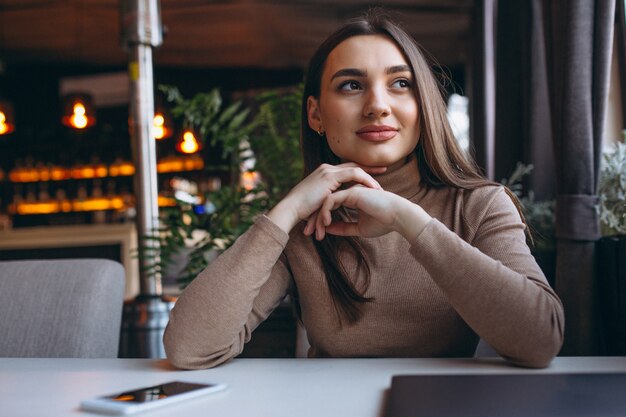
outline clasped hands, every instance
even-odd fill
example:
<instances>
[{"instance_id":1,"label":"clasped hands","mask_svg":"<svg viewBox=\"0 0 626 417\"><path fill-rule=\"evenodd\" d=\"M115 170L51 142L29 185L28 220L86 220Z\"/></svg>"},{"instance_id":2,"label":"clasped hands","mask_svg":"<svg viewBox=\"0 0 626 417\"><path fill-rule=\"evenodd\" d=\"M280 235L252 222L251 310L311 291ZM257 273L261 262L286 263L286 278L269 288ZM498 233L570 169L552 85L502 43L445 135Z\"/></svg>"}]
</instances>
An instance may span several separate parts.
<instances>
[{"instance_id":1,"label":"clasped hands","mask_svg":"<svg viewBox=\"0 0 626 417\"><path fill-rule=\"evenodd\" d=\"M410 241L416 237L430 219L429 215L419 206L393 193L384 190L372 175L384 173L387 167L365 167L351 162L335 165L322 164L313 172L294 187L283 200L268 213L268 217L288 233L299 221L307 221L303 232L309 236L315 234L315 239L322 240L326 234L345 236L378 237L393 231L397 231ZM332 220L332 211L344 207L356 210L357 214L355 221Z\"/></svg>"}]
</instances>

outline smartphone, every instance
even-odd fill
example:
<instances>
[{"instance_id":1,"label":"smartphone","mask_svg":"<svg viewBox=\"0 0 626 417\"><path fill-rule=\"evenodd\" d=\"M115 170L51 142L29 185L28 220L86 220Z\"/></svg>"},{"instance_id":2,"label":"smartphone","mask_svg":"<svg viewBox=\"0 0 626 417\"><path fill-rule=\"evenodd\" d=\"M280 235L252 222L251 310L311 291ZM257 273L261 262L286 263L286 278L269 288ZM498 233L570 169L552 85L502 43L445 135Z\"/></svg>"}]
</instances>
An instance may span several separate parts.
<instances>
[{"instance_id":1,"label":"smartphone","mask_svg":"<svg viewBox=\"0 0 626 417\"><path fill-rule=\"evenodd\" d=\"M158 385L131 390L115 394L95 398L81 401L81 408L84 410L107 414L115 414L120 415L136 413L179 402L192 398L202 396L224 390L226 386L225 384L207 383L196 383L177 381L173 381Z\"/></svg>"}]
</instances>

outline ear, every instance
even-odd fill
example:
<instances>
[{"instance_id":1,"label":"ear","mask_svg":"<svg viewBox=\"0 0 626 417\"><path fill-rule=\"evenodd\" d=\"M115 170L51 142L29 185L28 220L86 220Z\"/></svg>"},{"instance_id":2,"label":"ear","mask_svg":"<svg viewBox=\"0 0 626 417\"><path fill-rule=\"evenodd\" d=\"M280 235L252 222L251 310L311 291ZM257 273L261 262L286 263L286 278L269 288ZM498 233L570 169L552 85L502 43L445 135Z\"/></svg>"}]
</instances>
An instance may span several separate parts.
<instances>
[{"instance_id":1,"label":"ear","mask_svg":"<svg viewBox=\"0 0 626 417\"><path fill-rule=\"evenodd\" d=\"M323 130L323 125L319 109L319 103L317 99L310 95L307 99L307 110L308 122L309 126L312 130L317 131Z\"/></svg>"}]
</instances>

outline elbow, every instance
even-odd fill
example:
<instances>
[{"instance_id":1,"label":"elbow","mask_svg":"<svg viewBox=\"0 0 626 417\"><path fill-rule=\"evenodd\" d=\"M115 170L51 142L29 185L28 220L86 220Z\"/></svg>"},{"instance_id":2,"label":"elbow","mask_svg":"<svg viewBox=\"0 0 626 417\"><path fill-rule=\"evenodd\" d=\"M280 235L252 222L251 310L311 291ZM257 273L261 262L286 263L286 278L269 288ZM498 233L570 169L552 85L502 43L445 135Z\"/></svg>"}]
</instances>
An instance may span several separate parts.
<instances>
[{"instance_id":1,"label":"elbow","mask_svg":"<svg viewBox=\"0 0 626 417\"><path fill-rule=\"evenodd\" d=\"M506 357L504 358L506 359L515 365L527 368L540 369L548 367L553 359L556 355L556 351L555 353L548 352L538 351L526 356L518 358Z\"/></svg>"},{"instance_id":2,"label":"elbow","mask_svg":"<svg viewBox=\"0 0 626 417\"><path fill-rule=\"evenodd\" d=\"M538 369L547 368L550 364L553 359L556 355L556 353L544 352L533 352L533 355L528 355L524 357L520 357L516 358L504 356L504 358L513 364L517 366L528 368Z\"/></svg>"},{"instance_id":3,"label":"elbow","mask_svg":"<svg viewBox=\"0 0 626 417\"><path fill-rule=\"evenodd\" d=\"M209 347L196 346L193 341L186 341L171 328L168 323L163 338L163 344L168 361L176 368L187 370L193 370L213 368L230 360L240 353L233 345L226 348L213 352L203 352Z\"/></svg>"},{"instance_id":4,"label":"elbow","mask_svg":"<svg viewBox=\"0 0 626 417\"><path fill-rule=\"evenodd\" d=\"M181 342L181 338L177 337L169 324L167 325L163 338L163 344L167 359L174 367L181 369L200 369L197 365L197 358L193 358L193 356L185 343Z\"/></svg>"},{"instance_id":5,"label":"elbow","mask_svg":"<svg viewBox=\"0 0 626 417\"><path fill-rule=\"evenodd\" d=\"M558 311L552 318L550 329L547 333L537 338L526 346L525 351L518 354L512 357L504 357L508 360L516 365L531 368L539 369L548 367L553 359L558 354L562 347L564 339L564 324L562 310L560 315Z\"/></svg>"},{"instance_id":6,"label":"elbow","mask_svg":"<svg viewBox=\"0 0 626 417\"><path fill-rule=\"evenodd\" d=\"M166 350L167 358L174 367L185 370L196 370L213 368L218 366L231 360L236 355L232 355L219 352L214 355L206 356L201 356L169 352Z\"/></svg>"}]
</instances>

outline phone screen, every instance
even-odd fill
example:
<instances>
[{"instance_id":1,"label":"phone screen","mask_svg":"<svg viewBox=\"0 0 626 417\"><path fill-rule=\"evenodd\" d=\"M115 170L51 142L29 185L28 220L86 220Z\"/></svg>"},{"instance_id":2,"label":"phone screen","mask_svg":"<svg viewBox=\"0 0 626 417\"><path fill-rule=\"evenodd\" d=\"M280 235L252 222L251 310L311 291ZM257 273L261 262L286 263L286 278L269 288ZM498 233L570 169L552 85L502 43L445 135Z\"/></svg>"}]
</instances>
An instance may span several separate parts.
<instances>
[{"instance_id":1,"label":"phone screen","mask_svg":"<svg viewBox=\"0 0 626 417\"><path fill-rule=\"evenodd\" d=\"M141 403L152 402L179 394L214 386L213 384L208 384L192 383L175 381L154 386L125 392L105 397L104 398L115 401L130 403Z\"/></svg>"}]
</instances>

